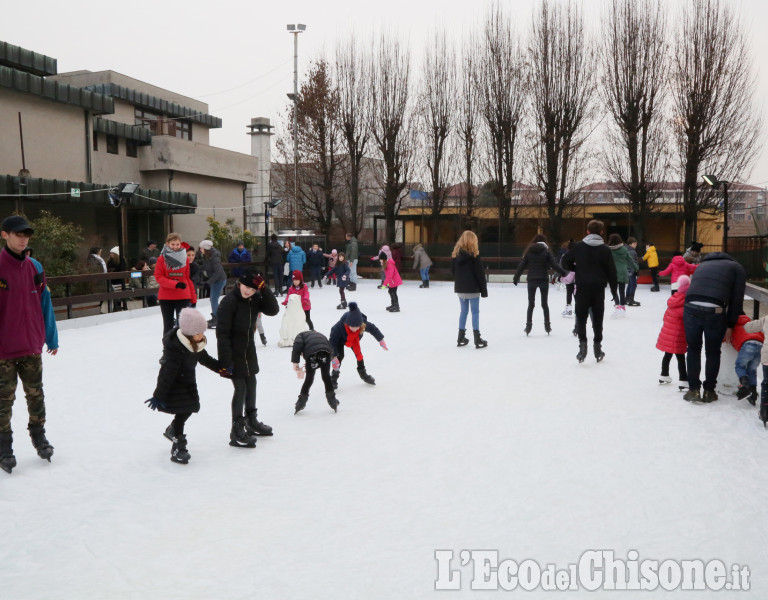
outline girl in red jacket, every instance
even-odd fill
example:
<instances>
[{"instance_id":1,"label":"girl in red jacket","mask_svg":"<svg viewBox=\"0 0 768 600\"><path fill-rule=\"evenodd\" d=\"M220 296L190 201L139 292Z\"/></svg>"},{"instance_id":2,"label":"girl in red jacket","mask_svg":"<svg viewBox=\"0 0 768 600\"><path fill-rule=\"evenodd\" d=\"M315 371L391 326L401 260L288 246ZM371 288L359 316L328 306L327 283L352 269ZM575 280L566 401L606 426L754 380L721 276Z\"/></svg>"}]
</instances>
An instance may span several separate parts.
<instances>
[{"instance_id":1,"label":"girl in red jacket","mask_svg":"<svg viewBox=\"0 0 768 600\"><path fill-rule=\"evenodd\" d=\"M197 303L197 298L194 285L190 278L188 259L186 252L182 245L181 235L177 233L170 233L155 266L154 276L159 286L158 298L163 319L163 336L173 328L182 309Z\"/></svg>"},{"instance_id":2,"label":"girl in red jacket","mask_svg":"<svg viewBox=\"0 0 768 600\"><path fill-rule=\"evenodd\" d=\"M299 295L301 299L302 307L306 316L306 321L310 330L314 330L310 315L311 306L308 288L304 282L302 272L299 270L294 270L292 274L292 286L288 288L285 299L281 304L286 307L291 294L295 294Z\"/></svg>"},{"instance_id":3,"label":"girl in red jacket","mask_svg":"<svg viewBox=\"0 0 768 600\"><path fill-rule=\"evenodd\" d=\"M674 295L678 291L679 279L681 275L692 275L698 265L691 264L685 261L682 255L678 255L673 257L668 267L659 273L660 276L670 275L671 283L671 294Z\"/></svg>"},{"instance_id":4,"label":"girl in red jacket","mask_svg":"<svg viewBox=\"0 0 768 600\"><path fill-rule=\"evenodd\" d=\"M665 353L662 362L661 374L659 378L659 384L667 384L671 382L669 370L672 355L676 356L679 373L679 389L682 391L688 388L686 365L686 354L687 347L683 317L683 311L686 293L690 283L690 277L683 275L679 277L677 293L671 296L667 302L667 309L663 318L663 325L657 341L656 347Z\"/></svg>"},{"instance_id":5,"label":"girl in red jacket","mask_svg":"<svg viewBox=\"0 0 768 600\"><path fill-rule=\"evenodd\" d=\"M762 331L748 333L745 329L744 325L752 320L742 312L732 330L731 344L738 353L735 364L735 370L740 382L736 397L740 400L749 396L749 401L754 407L758 396L757 387L757 369L761 362L761 353L764 340L764 335Z\"/></svg>"}]
</instances>

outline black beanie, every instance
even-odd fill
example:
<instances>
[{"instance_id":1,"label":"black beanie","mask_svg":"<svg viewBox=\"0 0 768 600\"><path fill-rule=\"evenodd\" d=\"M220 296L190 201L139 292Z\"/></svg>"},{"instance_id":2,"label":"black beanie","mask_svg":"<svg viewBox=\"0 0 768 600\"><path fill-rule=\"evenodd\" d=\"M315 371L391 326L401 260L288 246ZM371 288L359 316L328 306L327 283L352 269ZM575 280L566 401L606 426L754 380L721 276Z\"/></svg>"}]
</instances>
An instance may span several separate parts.
<instances>
[{"instance_id":1,"label":"black beanie","mask_svg":"<svg viewBox=\"0 0 768 600\"><path fill-rule=\"evenodd\" d=\"M346 324L351 327L358 327L362 325L363 321L362 313L360 311L356 302L351 302L349 305L349 311L346 316Z\"/></svg>"},{"instance_id":2,"label":"black beanie","mask_svg":"<svg viewBox=\"0 0 768 600\"><path fill-rule=\"evenodd\" d=\"M254 289L258 289L258 285L254 281L255 278L260 275L259 271L253 268L246 268L238 280L241 284L249 287Z\"/></svg>"}]
</instances>

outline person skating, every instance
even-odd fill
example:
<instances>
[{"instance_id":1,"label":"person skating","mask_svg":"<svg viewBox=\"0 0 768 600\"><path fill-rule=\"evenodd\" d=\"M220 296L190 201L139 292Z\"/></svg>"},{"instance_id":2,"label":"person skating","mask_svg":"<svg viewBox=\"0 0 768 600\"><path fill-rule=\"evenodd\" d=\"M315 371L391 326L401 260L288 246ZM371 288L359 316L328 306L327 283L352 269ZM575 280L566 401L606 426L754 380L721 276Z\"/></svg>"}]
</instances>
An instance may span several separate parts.
<instances>
[{"instance_id":1,"label":"person skating","mask_svg":"<svg viewBox=\"0 0 768 600\"><path fill-rule=\"evenodd\" d=\"M310 389L314 381L316 370L320 370L325 389L325 395L328 404L336 413L339 403L335 395L333 381L330 371L333 349L327 337L317 331L307 331L299 334L294 341L291 360L294 369L300 379L304 379L295 407L295 415L304 409L307 403ZM301 368L300 361L303 356L306 364Z\"/></svg>"},{"instance_id":2,"label":"person skating","mask_svg":"<svg viewBox=\"0 0 768 600\"><path fill-rule=\"evenodd\" d=\"M210 356L206 350L207 340L205 335L207 323L203 315L193 308L184 308L180 313L178 326L169 331L163 339L163 355L155 389L151 398L145 401L151 409L174 415L173 420L164 432L164 436L173 442L170 460L182 464L187 464L191 457L188 449L184 426L191 414L199 412L200 406L195 370L198 363L227 378L230 374L222 367L219 361Z\"/></svg>"},{"instance_id":3,"label":"person skating","mask_svg":"<svg viewBox=\"0 0 768 600\"><path fill-rule=\"evenodd\" d=\"M333 387L337 390L341 364L344 359L345 347L351 348L357 360L357 370L361 379L371 385L375 385L375 379L367 372L360 344L364 332L368 331L379 343L384 350L388 350L383 333L372 323L368 321L366 316L360 310L356 302L350 302L349 311L344 313L338 322L332 327L329 338L332 349L332 375Z\"/></svg>"},{"instance_id":4,"label":"person skating","mask_svg":"<svg viewBox=\"0 0 768 600\"><path fill-rule=\"evenodd\" d=\"M417 244L413 249L413 268L419 271L420 276L422 283L418 288L429 288L429 271L433 263L433 262L428 255L422 244Z\"/></svg>"},{"instance_id":5,"label":"person skating","mask_svg":"<svg viewBox=\"0 0 768 600\"><path fill-rule=\"evenodd\" d=\"M346 261L346 255L342 252L338 252L336 258L336 263L332 270L328 271L328 279L335 278L341 301L337 308L342 310L347 308L345 290L350 283L351 272L349 266Z\"/></svg>"},{"instance_id":6,"label":"person skating","mask_svg":"<svg viewBox=\"0 0 768 600\"><path fill-rule=\"evenodd\" d=\"M608 244L614 261L617 277L618 296L619 300L614 309L613 318L624 318L626 314L627 297L626 292L626 287L630 279L629 274L631 270L636 276L637 266L626 246L623 242L619 234L614 233L609 236Z\"/></svg>"},{"instance_id":7,"label":"person skating","mask_svg":"<svg viewBox=\"0 0 768 600\"><path fill-rule=\"evenodd\" d=\"M166 242L156 263L154 274L159 287L158 297L163 321L163 338L175 326L176 320L182 309L197 303L197 297L195 287L190 277L190 269L187 254L182 245L182 240L179 233L171 233L166 237Z\"/></svg>"},{"instance_id":8,"label":"person skating","mask_svg":"<svg viewBox=\"0 0 768 600\"><path fill-rule=\"evenodd\" d=\"M667 268L658 273L661 276L669 275L671 283L671 294L673 295L677 292L679 278L683 275L692 276L698 266L684 260L683 256L678 254L678 255L672 257L671 261Z\"/></svg>"},{"instance_id":9,"label":"person skating","mask_svg":"<svg viewBox=\"0 0 768 600\"><path fill-rule=\"evenodd\" d=\"M47 346L47 352L54 356L58 353L58 336L54 313L44 271L40 262L27 256L26 249L34 231L23 217L14 215L2 220L1 234L6 246L0 253L0 279L3 291L0 295L0 332L3 342L0 346L0 404L0 467L9 474L17 464L12 445L11 415L18 379L22 381L29 415L28 430L33 445L40 458L50 461L54 449L45 436L46 411L42 379L43 374L42 357L43 345Z\"/></svg>"},{"instance_id":10,"label":"person skating","mask_svg":"<svg viewBox=\"0 0 768 600\"><path fill-rule=\"evenodd\" d=\"M382 259L382 255L386 261L385 272L385 279L383 283L384 289L387 289L390 297L390 306L386 308L387 311L392 312L400 312L399 299L398 300L397 288L403 283L397 268L397 263L394 259L390 258L387 259L386 255L383 253L379 255Z\"/></svg>"},{"instance_id":11,"label":"person skating","mask_svg":"<svg viewBox=\"0 0 768 600\"><path fill-rule=\"evenodd\" d=\"M222 264L220 251L214 247L212 240L202 240L199 245L200 250L203 256L203 262L202 269L207 277L206 282L210 291L211 318L208 322L209 328L215 328L217 319L217 315L219 300L223 290L226 286L227 276Z\"/></svg>"},{"instance_id":12,"label":"person skating","mask_svg":"<svg viewBox=\"0 0 768 600\"><path fill-rule=\"evenodd\" d=\"M642 258L642 260L646 262L650 270L653 283L653 285L650 290L652 292L658 292L660 291L658 279L658 275L659 261L657 251L652 241L646 241L646 251Z\"/></svg>"},{"instance_id":13,"label":"person skating","mask_svg":"<svg viewBox=\"0 0 768 600\"><path fill-rule=\"evenodd\" d=\"M656 348L664 352L659 379L659 384L667 384L672 382L669 371L672 355L677 359L679 382L678 387L682 391L688 388L688 379L685 354L687 347L683 315L683 310L686 293L690 284L690 277L681 275L678 294L669 298L667 302L667 308L663 317L663 325L657 340Z\"/></svg>"},{"instance_id":14,"label":"person skating","mask_svg":"<svg viewBox=\"0 0 768 600\"><path fill-rule=\"evenodd\" d=\"M487 347L488 342L482 338L479 329L479 300L488 296L487 286L481 260L479 255L478 238L474 232L466 230L461 235L453 249L451 270L454 277L454 291L457 295L460 302L459 331L457 345L459 347L466 345L470 342L466 337L466 322L468 314L471 309L475 348L479 349Z\"/></svg>"},{"instance_id":15,"label":"person skating","mask_svg":"<svg viewBox=\"0 0 768 600\"><path fill-rule=\"evenodd\" d=\"M626 293L627 306L633 307L640 306L640 303L635 300L635 295L637 287L637 283L639 266L639 259L636 252L637 244L637 240L633 237L629 236L627 239L625 246L633 262L634 269L630 269L628 272L628 281Z\"/></svg>"},{"instance_id":16,"label":"person skating","mask_svg":"<svg viewBox=\"0 0 768 600\"><path fill-rule=\"evenodd\" d=\"M614 302L618 304L616 267L610 249L605 245L601 236L604 226L601 221L593 220L587 224L587 236L564 255L561 266L570 271L575 271L575 309L579 341L578 361L583 362L587 354L587 336L586 331L587 319L591 310L593 333L593 348L595 357L599 363L606 356L602 349L605 294L605 286L609 285Z\"/></svg>"},{"instance_id":17,"label":"person skating","mask_svg":"<svg viewBox=\"0 0 768 600\"><path fill-rule=\"evenodd\" d=\"M531 241L525 250L523 258L518 266L512 281L517 286L523 271L527 269L528 304L525 330L526 336L532 331L532 318L535 305L535 292L539 289L544 317L544 326L547 334L551 333L550 315L548 303L549 273L550 268L561 276L566 276L567 272L558 264L549 250L545 235L537 234Z\"/></svg>"},{"instance_id":18,"label":"person skating","mask_svg":"<svg viewBox=\"0 0 768 600\"><path fill-rule=\"evenodd\" d=\"M307 253L307 262L310 272L311 287L314 288L316 281L321 289L323 280L322 270L325 262L322 250L316 242Z\"/></svg>"},{"instance_id":19,"label":"person skating","mask_svg":"<svg viewBox=\"0 0 768 600\"><path fill-rule=\"evenodd\" d=\"M279 313L279 305L272 291L265 283L262 274L251 267L246 267L233 290L228 293L219 304L216 330L219 361L226 372L231 373L234 390L232 401L232 427L230 435L230 445L251 447L255 446L255 435L272 436L272 428L257 420L256 397L256 375L259 371L254 335L259 312L271 317Z\"/></svg>"}]
</instances>

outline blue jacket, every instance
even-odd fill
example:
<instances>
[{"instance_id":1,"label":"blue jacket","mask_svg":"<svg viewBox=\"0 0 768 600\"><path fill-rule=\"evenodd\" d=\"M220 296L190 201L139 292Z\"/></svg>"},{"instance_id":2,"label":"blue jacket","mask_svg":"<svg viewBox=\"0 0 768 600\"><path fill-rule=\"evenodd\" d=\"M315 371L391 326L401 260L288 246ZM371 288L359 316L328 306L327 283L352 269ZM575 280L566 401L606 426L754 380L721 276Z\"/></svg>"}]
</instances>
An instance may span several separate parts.
<instances>
[{"instance_id":1,"label":"blue jacket","mask_svg":"<svg viewBox=\"0 0 768 600\"><path fill-rule=\"evenodd\" d=\"M248 262L252 262L252 257L250 252L245 248L240 252L237 247L230 252L228 259L229 263ZM244 269L241 267L237 267L232 269L232 276L237 278L243 274Z\"/></svg>"},{"instance_id":2,"label":"blue jacket","mask_svg":"<svg viewBox=\"0 0 768 600\"><path fill-rule=\"evenodd\" d=\"M303 267L306 262L306 255L303 249L298 244L294 244L288 253L287 258L291 272L295 270L303 271Z\"/></svg>"},{"instance_id":3,"label":"blue jacket","mask_svg":"<svg viewBox=\"0 0 768 600\"><path fill-rule=\"evenodd\" d=\"M323 254L321 250L316 250L310 249L307 254L307 262L310 267L321 267L325 265L325 260Z\"/></svg>"},{"instance_id":4,"label":"blue jacket","mask_svg":"<svg viewBox=\"0 0 768 600\"><path fill-rule=\"evenodd\" d=\"M47 285L41 295L41 307L44 320L46 341L46 345L49 350L58 349L58 337L57 328L54 311L52 304L50 290ZM41 263L30 256L29 258L35 266L38 273L43 273L44 269Z\"/></svg>"},{"instance_id":5,"label":"blue jacket","mask_svg":"<svg viewBox=\"0 0 768 600\"><path fill-rule=\"evenodd\" d=\"M336 266L325 275L330 278L334 273L336 276L336 283L338 288L346 288L350 281L351 270L346 261L342 262L337 261Z\"/></svg>"}]
</instances>

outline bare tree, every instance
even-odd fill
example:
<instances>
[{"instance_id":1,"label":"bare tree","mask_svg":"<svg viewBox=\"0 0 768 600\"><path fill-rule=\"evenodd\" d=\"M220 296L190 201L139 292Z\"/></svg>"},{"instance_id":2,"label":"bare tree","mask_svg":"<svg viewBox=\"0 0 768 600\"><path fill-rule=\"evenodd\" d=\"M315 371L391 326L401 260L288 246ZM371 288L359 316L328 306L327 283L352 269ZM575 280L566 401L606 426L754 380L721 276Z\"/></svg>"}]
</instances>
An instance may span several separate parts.
<instances>
[{"instance_id":1,"label":"bare tree","mask_svg":"<svg viewBox=\"0 0 768 600\"><path fill-rule=\"evenodd\" d=\"M478 110L481 100L476 83L476 71L478 63L476 56L476 42L471 36L466 42L462 50L462 68L459 79L459 96L457 109L458 115L456 126L463 167L463 176L466 192L464 200L466 207L466 225L474 229L475 219L473 212L476 197L474 179L474 169L477 153L479 149L480 122Z\"/></svg>"},{"instance_id":2,"label":"bare tree","mask_svg":"<svg viewBox=\"0 0 768 600\"><path fill-rule=\"evenodd\" d=\"M532 168L536 183L546 199L550 241L556 243L561 242L563 214L573 199L578 170L578 154L584 151L583 145L590 132L586 130L593 117L595 86L595 54L585 35L582 14L572 0L563 5L551 5L548 0L542 0L533 22L530 50L532 93L535 123L533 163Z\"/></svg>"},{"instance_id":3,"label":"bare tree","mask_svg":"<svg viewBox=\"0 0 768 600\"><path fill-rule=\"evenodd\" d=\"M312 63L306 79L302 82L297 102L299 130L302 134L299 140L298 200L296 210L301 220L318 227L325 234L330 230L340 192L339 169L341 158L339 154L340 136L338 116L338 93L331 78L330 68L326 59L321 57ZM286 138L278 138L277 151L286 158L293 147ZM286 130L291 131L293 126L292 107L286 120ZM293 180L293 170L285 168L282 177Z\"/></svg>"},{"instance_id":4,"label":"bare tree","mask_svg":"<svg viewBox=\"0 0 768 600\"><path fill-rule=\"evenodd\" d=\"M452 160L453 156L449 151L449 136L452 136L456 119L455 115L457 103L455 94L456 80L455 52L448 42L445 31L436 31L432 43L425 51L418 107L418 138L426 141L423 153L424 162L428 174L430 191L429 202L433 224L432 229L432 241L437 241L439 233L439 217L445 206L448 187L454 173Z\"/></svg>"},{"instance_id":5,"label":"bare tree","mask_svg":"<svg viewBox=\"0 0 768 600\"><path fill-rule=\"evenodd\" d=\"M686 240L695 239L698 211L713 207L713 194L700 184L700 174L712 173L721 180L734 181L747 175L759 150L762 120L753 107L756 83L746 34L733 9L719 0L689 0L684 9L677 33L672 68L671 84L674 108L673 123L678 143L683 191L683 206Z\"/></svg>"},{"instance_id":6,"label":"bare tree","mask_svg":"<svg viewBox=\"0 0 768 600\"><path fill-rule=\"evenodd\" d=\"M514 227L517 214L511 210L515 173L515 150L528 91L526 60L521 46L515 38L509 16L502 9L498 3L490 9L483 24L482 45L476 84L481 94L480 109L486 128L491 166L490 171L499 213L499 227L502 240L514 235Z\"/></svg>"},{"instance_id":7,"label":"bare tree","mask_svg":"<svg viewBox=\"0 0 768 600\"><path fill-rule=\"evenodd\" d=\"M385 218L387 240L395 241L395 220L403 194L408 184L412 146L409 129L411 116L409 100L410 57L407 47L403 47L398 39L390 35L382 34L371 57L370 98L370 131L384 164L384 172L382 184L383 192L383 210Z\"/></svg>"},{"instance_id":8,"label":"bare tree","mask_svg":"<svg viewBox=\"0 0 768 600\"><path fill-rule=\"evenodd\" d=\"M653 208L666 175L668 160L663 102L669 65L666 18L661 0L612 0L603 17L600 53L602 72L601 95L613 122L607 131L605 149L601 155L603 167L617 187L628 199L628 209L633 218L635 235L641 241L645 239L645 222Z\"/></svg>"},{"instance_id":9,"label":"bare tree","mask_svg":"<svg viewBox=\"0 0 768 600\"><path fill-rule=\"evenodd\" d=\"M336 214L346 231L358 235L363 226L364 210L361 193L362 162L370 136L370 131L368 127L369 92L367 64L360 52L355 36L351 36L339 45L336 51L336 63L335 76L338 99L338 116L346 158L344 162L346 180L348 184L348 190L345 202L336 204Z\"/></svg>"}]
</instances>

